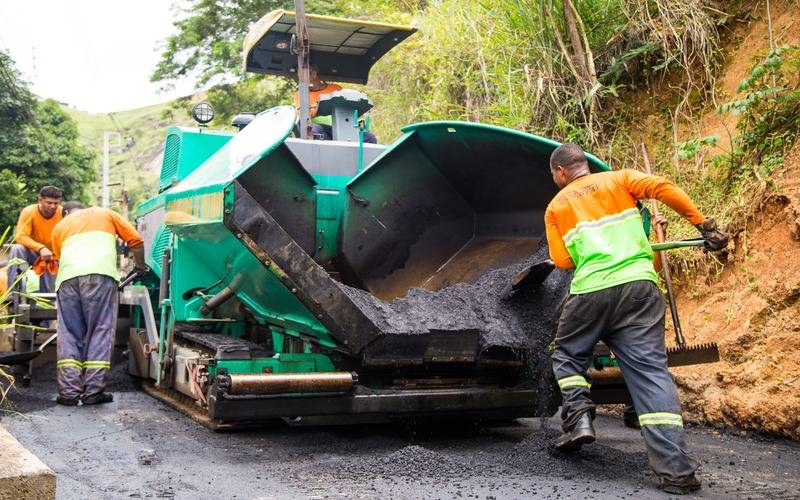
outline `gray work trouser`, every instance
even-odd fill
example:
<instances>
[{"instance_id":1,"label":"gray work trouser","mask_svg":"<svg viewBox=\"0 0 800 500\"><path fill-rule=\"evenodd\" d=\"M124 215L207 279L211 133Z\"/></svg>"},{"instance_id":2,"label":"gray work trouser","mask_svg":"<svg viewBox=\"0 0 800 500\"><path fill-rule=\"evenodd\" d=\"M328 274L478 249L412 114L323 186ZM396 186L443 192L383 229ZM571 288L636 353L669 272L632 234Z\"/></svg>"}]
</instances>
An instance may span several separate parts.
<instances>
[{"instance_id":1,"label":"gray work trouser","mask_svg":"<svg viewBox=\"0 0 800 500\"><path fill-rule=\"evenodd\" d=\"M568 297L559 322L553 357L553 368L563 395L562 417L565 431L569 430L586 411L594 416L595 406L590 399L590 382L585 377L591 362L594 347L598 340L604 341L615 354L637 412L651 467L657 476L677 480L688 476L696 471L698 463L687 454L680 403L674 381L668 371L664 339L664 301L655 283L648 281L636 281L597 291Z\"/></svg>"},{"instance_id":2,"label":"gray work trouser","mask_svg":"<svg viewBox=\"0 0 800 500\"><path fill-rule=\"evenodd\" d=\"M64 398L71 399L81 397L85 400L95 398L105 390L107 371L109 369L116 325L118 293L116 280L105 275L92 274L69 279L61 283L57 293L58 327L57 349L58 359L57 365L58 373L59 395Z\"/></svg>"},{"instance_id":3,"label":"gray work trouser","mask_svg":"<svg viewBox=\"0 0 800 500\"><path fill-rule=\"evenodd\" d=\"M10 263L13 259L20 259L26 261L29 265L33 265L39 255L21 244L12 244L7 257ZM46 270L39 280L39 292L46 293L54 292L55 276ZM12 264L8 266L8 288L12 290L12 286L20 273L23 272L18 264ZM25 288L24 279L22 279L13 290L25 292Z\"/></svg>"}]
</instances>

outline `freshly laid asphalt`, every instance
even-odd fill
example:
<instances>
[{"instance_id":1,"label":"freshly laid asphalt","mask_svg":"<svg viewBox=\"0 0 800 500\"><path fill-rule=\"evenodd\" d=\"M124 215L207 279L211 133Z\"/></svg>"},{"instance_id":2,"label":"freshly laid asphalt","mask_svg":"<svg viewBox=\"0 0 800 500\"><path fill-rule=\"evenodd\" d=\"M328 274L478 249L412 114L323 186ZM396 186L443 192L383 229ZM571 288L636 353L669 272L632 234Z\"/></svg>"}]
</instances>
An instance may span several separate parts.
<instances>
[{"instance_id":1,"label":"freshly laid asphalt","mask_svg":"<svg viewBox=\"0 0 800 500\"><path fill-rule=\"evenodd\" d=\"M310 427L290 427L281 422L256 429L227 432L213 432L142 392L120 367L113 372L110 389L116 397L113 403L100 406L63 407L55 404L54 368L48 365L37 370L31 386L9 394L16 412L0 411L2 422L17 439L58 474L58 499L201 498L251 499L298 498L667 498L654 487L640 433L624 427L620 417L603 413L597 418L598 441L567 457L552 450L552 441L560 433L558 419L523 419L492 426L411 424ZM687 428L689 449L701 462L702 498L800 498L800 442L699 427Z\"/></svg>"}]
</instances>

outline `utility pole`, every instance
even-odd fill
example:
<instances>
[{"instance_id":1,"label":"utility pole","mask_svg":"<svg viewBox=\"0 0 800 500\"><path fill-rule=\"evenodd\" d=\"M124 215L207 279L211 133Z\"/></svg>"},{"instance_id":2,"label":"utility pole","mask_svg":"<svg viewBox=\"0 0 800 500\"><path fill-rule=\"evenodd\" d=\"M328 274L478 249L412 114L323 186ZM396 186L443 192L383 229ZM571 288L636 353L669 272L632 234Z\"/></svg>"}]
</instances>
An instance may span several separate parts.
<instances>
[{"instance_id":1,"label":"utility pole","mask_svg":"<svg viewBox=\"0 0 800 500\"><path fill-rule=\"evenodd\" d=\"M111 131L104 131L103 136L103 156L102 179L102 202L101 204L103 208L108 208L110 205L109 172L110 166L109 162L110 136L114 134L117 138L117 147L121 147L121 135L119 132Z\"/></svg>"},{"instance_id":2,"label":"utility pole","mask_svg":"<svg viewBox=\"0 0 800 500\"><path fill-rule=\"evenodd\" d=\"M310 139L309 92L310 88L309 59L310 46L309 41L305 15L304 0L295 0L296 33L295 37L298 57L298 85L300 112L299 126L301 139Z\"/></svg>"}]
</instances>

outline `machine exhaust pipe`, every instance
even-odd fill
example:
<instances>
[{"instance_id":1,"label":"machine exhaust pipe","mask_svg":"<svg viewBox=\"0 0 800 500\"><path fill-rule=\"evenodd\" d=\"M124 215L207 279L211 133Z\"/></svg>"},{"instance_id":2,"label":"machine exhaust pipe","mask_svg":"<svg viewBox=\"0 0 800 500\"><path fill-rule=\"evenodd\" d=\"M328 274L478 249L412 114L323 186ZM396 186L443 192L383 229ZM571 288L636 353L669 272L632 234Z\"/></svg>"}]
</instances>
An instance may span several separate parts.
<instances>
[{"instance_id":1,"label":"machine exhaust pipe","mask_svg":"<svg viewBox=\"0 0 800 500\"><path fill-rule=\"evenodd\" d=\"M296 373L274 374L230 374L222 375L219 384L220 388L227 386L227 394L234 395L262 395L300 393L351 393L358 380L357 374L349 372L330 372L328 373Z\"/></svg>"},{"instance_id":2,"label":"machine exhaust pipe","mask_svg":"<svg viewBox=\"0 0 800 500\"><path fill-rule=\"evenodd\" d=\"M593 369L589 369L587 373L591 379L593 384L624 384L624 381L621 370L617 367L606 367L601 370Z\"/></svg>"}]
</instances>

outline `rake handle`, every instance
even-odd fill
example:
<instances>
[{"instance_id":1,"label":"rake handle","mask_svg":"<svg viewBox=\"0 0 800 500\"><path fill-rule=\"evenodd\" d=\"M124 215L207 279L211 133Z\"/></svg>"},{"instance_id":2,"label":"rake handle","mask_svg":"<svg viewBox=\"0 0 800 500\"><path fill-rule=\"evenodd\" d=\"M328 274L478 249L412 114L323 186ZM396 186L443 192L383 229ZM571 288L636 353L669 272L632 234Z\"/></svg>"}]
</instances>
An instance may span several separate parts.
<instances>
[{"instance_id":1,"label":"rake handle","mask_svg":"<svg viewBox=\"0 0 800 500\"><path fill-rule=\"evenodd\" d=\"M651 249L655 252L660 252L666 250L670 250L679 248L692 247L704 247L704 241L701 237L700 239L693 239L674 241L670 241L659 243L651 244Z\"/></svg>"},{"instance_id":2,"label":"rake handle","mask_svg":"<svg viewBox=\"0 0 800 500\"><path fill-rule=\"evenodd\" d=\"M686 345L684 336L683 336L673 291L668 263L666 254L662 251L658 250L662 265L662 269L668 296L671 315L675 331L676 342L679 347L683 347ZM641 145L645 169L647 173L652 175L652 171L646 146L643 142ZM658 224L654 224L657 244L664 244L664 235L662 227ZM658 216L660 211L656 200L651 200L653 215Z\"/></svg>"}]
</instances>

